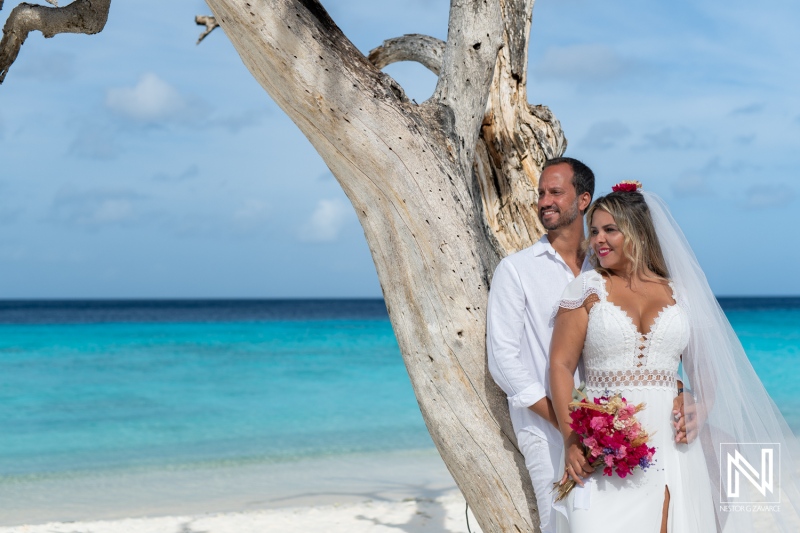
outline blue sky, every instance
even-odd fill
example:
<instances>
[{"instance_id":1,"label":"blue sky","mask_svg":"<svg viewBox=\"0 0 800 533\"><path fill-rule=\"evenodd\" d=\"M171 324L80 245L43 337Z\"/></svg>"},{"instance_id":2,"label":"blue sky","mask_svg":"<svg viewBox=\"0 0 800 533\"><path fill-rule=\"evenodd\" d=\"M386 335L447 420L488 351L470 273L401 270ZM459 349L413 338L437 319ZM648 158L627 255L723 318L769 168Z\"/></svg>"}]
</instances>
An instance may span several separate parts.
<instances>
[{"instance_id":1,"label":"blue sky","mask_svg":"<svg viewBox=\"0 0 800 533\"><path fill-rule=\"evenodd\" d=\"M0 91L0 298L137 297L380 297L380 288L363 234L348 201L310 144L250 76L222 31L218 30L198 47L194 15L210 12L202 1L114 0L107 28L97 36L60 35L47 41L37 34L30 37ZM792 274L800 261L797 238L800 149L800 33L800 4L788 0L643 2L639 1L539 0L534 10L528 99L552 107L570 140L567 154L582 159L597 171L599 193L621 179L638 179L666 199L693 245L715 291L722 295L800 295L800 279ZM448 3L443 0L322 2L350 38L364 53L389 37L415 32L446 38ZM434 88L435 77L415 64L400 64L387 69L418 102L424 100Z\"/></svg>"}]
</instances>

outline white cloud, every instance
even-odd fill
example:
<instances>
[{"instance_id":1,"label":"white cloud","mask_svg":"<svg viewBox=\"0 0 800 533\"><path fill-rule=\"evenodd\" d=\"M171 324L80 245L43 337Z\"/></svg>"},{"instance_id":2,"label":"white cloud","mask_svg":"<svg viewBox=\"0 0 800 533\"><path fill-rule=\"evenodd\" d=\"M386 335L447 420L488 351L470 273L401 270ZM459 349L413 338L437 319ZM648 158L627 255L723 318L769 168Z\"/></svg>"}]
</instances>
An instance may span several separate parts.
<instances>
[{"instance_id":1,"label":"white cloud","mask_svg":"<svg viewBox=\"0 0 800 533\"><path fill-rule=\"evenodd\" d=\"M691 173L683 176L672 183L671 188L674 195L681 198L714 196L714 191L710 186L708 176L696 173Z\"/></svg>"},{"instance_id":2,"label":"white cloud","mask_svg":"<svg viewBox=\"0 0 800 533\"><path fill-rule=\"evenodd\" d=\"M267 203L261 200L252 198L246 200L241 206L234 211L233 216L234 220L241 226L248 228L255 226L266 218L269 212L269 207Z\"/></svg>"},{"instance_id":3,"label":"white cloud","mask_svg":"<svg viewBox=\"0 0 800 533\"><path fill-rule=\"evenodd\" d=\"M115 140L115 136L107 127L103 127L96 125L86 125L78 131L69 146L68 151L71 155L90 159L103 160L110 160L116 158L119 154L120 150Z\"/></svg>"},{"instance_id":4,"label":"white cloud","mask_svg":"<svg viewBox=\"0 0 800 533\"><path fill-rule=\"evenodd\" d=\"M614 147L619 141L629 136L631 132L629 128L623 123L617 120L611 120L597 122L591 125L586 134L580 142L583 146L588 148L607 149Z\"/></svg>"},{"instance_id":5,"label":"white cloud","mask_svg":"<svg viewBox=\"0 0 800 533\"><path fill-rule=\"evenodd\" d=\"M75 55L65 53L55 50L49 49L45 52L40 48L33 48L18 67L15 64L15 75L25 78L46 82L62 82L72 80L75 76ZM26 48L26 53L29 52Z\"/></svg>"},{"instance_id":6,"label":"white cloud","mask_svg":"<svg viewBox=\"0 0 800 533\"><path fill-rule=\"evenodd\" d=\"M543 79L552 79L573 82L594 82L610 80L623 74L629 67L628 62L622 58L610 47L606 45L574 45L563 47L552 47L547 49L537 67L537 75Z\"/></svg>"},{"instance_id":7,"label":"white cloud","mask_svg":"<svg viewBox=\"0 0 800 533\"><path fill-rule=\"evenodd\" d=\"M119 115L137 122L145 124L152 124L177 120L182 121L190 118L191 107L188 101L171 85L153 73L146 73L141 77L136 85L132 87L111 88L107 92L105 102L107 108Z\"/></svg>"},{"instance_id":8,"label":"white cloud","mask_svg":"<svg viewBox=\"0 0 800 533\"><path fill-rule=\"evenodd\" d=\"M157 181L168 182L178 182L187 180L199 176L199 168L197 164L192 164L182 172L175 174L169 174L165 172L160 172L154 175L153 179Z\"/></svg>"},{"instance_id":9,"label":"white cloud","mask_svg":"<svg viewBox=\"0 0 800 533\"><path fill-rule=\"evenodd\" d=\"M107 89L105 106L116 115L142 125L151 126L171 123L211 129L218 128L236 134L247 128L258 126L269 113L263 108L255 108L227 114L215 114L213 108L196 97L182 94L177 88L153 73L145 73L133 87L122 87Z\"/></svg>"},{"instance_id":10,"label":"white cloud","mask_svg":"<svg viewBox=\"0 0 800 533\"><path fill-rule=\"evenodd\" d=\"M745 201L743 205L746 209L765 209L785 207L793 202L796 194L793 188L785 184L766 184L762 185L756 185L747 189Z\"/></svg>"},{"instance_id":11,"label":"white cloud","mask_svg":"<svg viewBox=\"0 0 800 533\"><path fill-rule=\"evenodd\" d=\"M683 198L717 196L721 189L713 185L715 178L723 183L730 183L731 178L736 175L742 175L745 171L751 174L761 171L760 167L751 164L745 160L733 160L725 163L719 156L713 156L703 166L685 170L678 179L674 180L671 184L672 191L675 196Z\"/></svg>"},{"instance_id":12,"label":"white cloud","mask_svg":"<svg viewBox=\"0 0 800 533\"><path fill-rule=\"evenodd\" d=\"M730 112L730 115L734 116L737 115L747 115L760 113L764 110L765 106L763 103L753 103L748 105L742 106L735 109Z\"/></svg>"},{"instance_id":13,"label":"white cloud","mask_svg":"<svg viewBox=\"0 0 800 533\"><path fill-rule=\"evenodd\" d=\"M69 187L64 187L57 192L50 209L50 219L58 223L91 229L114 225L122 225L132 221L138 216L138 204L145 198L141 194L125 190L105 190L101 189L87 190L80 190Z\"/></svg>"},{"instance_id":14,"label":"white cloud","mask_svg":"<svg viewBox=\"0 0 800 533\"><path fill-rule=\"evenodd\" d=\"M719 156L714 156L707 162L701 170L702 175L707 175L714 174L726 177L736 174L742 174L743 172L756 173L764 172L761 164L756 164L746 159L734 159L729 162L723 162Z\"/></svg>"},{"instance_id":15,"label":"white cloud","mask_svg":"<svg viewBox=\"0 0 800 533\"><path fill-rule=\"evenodd\" d=\"M692 130L683 127L675 128L665 127L658 131L643 135L643 144L637 148L669 149L689 149L701 147L696 135Z\"/></svg>"},{"instance_id":16,"label":"white cloud","mask_svg":"<svg viewBox=\"0 0 800 533\"><path fill-rule=\"evenodd\" d=\"M160 218L160 227L162 231L176 236L180 238L209 238L225 236L223 228L224 222L218 217L205 212L203 213L185 213Z\"/></svg>"},{"instance_id":17,"label":"white cloud","mask_svg":"<svg viewBox=\"0 0 800 533\"><path fill-rule=\"evenodd\" d=\"M232 114L210 118L205 124L206 127L225 129L231 133L236 134L246 128L256 126L260 124L267 113L262 109L251 109Z\"/></svg>"},{"instance_id":18,"label":"white cloud","mask_svg":"<svg viewBox=\"0 0 800 533\"><path fill-rule=\"evenodd\" d=\"M318 202L316 207L310 218L300 229L299 236L301 240L309 242L331 242L337 239L348 218L352 215L352 206L339 199L323 199Z\"/></svg>"}]
</instances>

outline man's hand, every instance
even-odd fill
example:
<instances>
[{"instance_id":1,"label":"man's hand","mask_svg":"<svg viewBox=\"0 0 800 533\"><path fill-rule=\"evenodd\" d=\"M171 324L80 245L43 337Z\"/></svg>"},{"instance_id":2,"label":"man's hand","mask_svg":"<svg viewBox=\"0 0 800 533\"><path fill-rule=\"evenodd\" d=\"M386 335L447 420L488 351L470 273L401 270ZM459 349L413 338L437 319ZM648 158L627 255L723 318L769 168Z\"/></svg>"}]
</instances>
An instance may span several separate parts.
<instances>
[{"instance_id":1,"label":"man's hand","mask_svg":"<svg viewBox=\"0 0 800 533\"><path fill-rule=\"evenodd\" d=\"M687 444L694 441L697 436L698 428L698 417L699 411L692 395L682 391L673 401L673 418L672 425L676 429L675 442L680 443Z\"/></svg>"}]
</instances>

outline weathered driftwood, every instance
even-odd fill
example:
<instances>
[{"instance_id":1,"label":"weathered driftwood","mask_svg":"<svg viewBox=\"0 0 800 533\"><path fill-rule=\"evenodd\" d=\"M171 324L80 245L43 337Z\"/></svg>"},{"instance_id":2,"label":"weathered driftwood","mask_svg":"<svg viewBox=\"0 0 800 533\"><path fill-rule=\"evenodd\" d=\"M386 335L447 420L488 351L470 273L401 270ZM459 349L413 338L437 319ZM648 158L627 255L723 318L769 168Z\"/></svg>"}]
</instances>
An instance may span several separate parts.
<instances>
[{"instance_id":1,"label":"weathered driftwood","mask_svg":"<svg viewBox=\"0 0 800 533\"><path fill-rule=\"evenodd\" d=\"M205 30L201 33L196 43L198 45L215 29L219 26L215 18L211 16L203 16L199 15L195 17L195 24L205 26Z\"/></svg>"},{"instance_id":2,"label":"weathered driftwood","mask_svg":"<svg viewBox=\"0 0 800 533\"><path fill-rule=\"evenodd\" d=\"M547 107L528 105L526 89L527 71L527 47L530 19L506 15L504 20L525 20L519 28L510 27L508 33L511 37L501 51L491 88L477 153L476 168L476 181L480 186L486 221L504 251L515 251L528 246L537 240L543 232L532 206L536 203L536 185L543 161L564 153L566 142L560 124ZM416 61L439 76L445 42L432 37L412 34L388 40L370 52L368 58L378 69L399 61ZM532 0L528 6L528 16L533 5Z\"/></svg>"},{"instance_id":3,"label":"weathered driftwood","mask_svg":"<svg viewBox=\"0 0 800 533\"><path fill-rule=\"evenodd\" d=\"M535 216L536 184L543 160L562 153L566 144L558 122L546 108L527 104L525 88L528 38L533 0L452 0L447 43L423 36L408 36L390 40L369 55L375 66L353 46L316 0L277 0L270 2L235 0L207 0L217 20L235 46L247 68L315 146L356 208L373 256L389 313L424 419L443 458L486 532L538 530L538 516L530 484L510 427L505 399L488 374L485 359L485 310L490 276L501 256L533 243L542 233ZM397 82L376 68L400 60L416 60L440 75L432 98L420 104L410 102Z\"/></svg>"},{"instance_id":4,"label":"weathered driftwood","mask_svg":"<svg viewBox=\"0 0 800 533\"><path fill-rule=\"evenodd\" d=\"M49 7L25 3L21 3L12 10L3 28L3 36L0 42L0 83L3 82L10 67L17 58L20 50L30 32L38 30L48 39L60 33L72 33L95 34L101 32L107 21L111 0L77 0L64 7ZM57 6L57 2L48 0L53 5ZM4 1L0 0L0 10Z\"/></svg>"},{"instance_id":5,"label":"weathered driftwood","mask_svg":"<svg viewBox=\"0 0 800 533\"><path fill-rule=\"evenodd\" d=\"M530 484L510 426L505 398L488 374L485 357L485 312L490 276L500 257L534 243L542 231L535 217L536 185L543 160L561 154L567 145L559 124L546 107L528 105L526 91L527 51L533 0L451 0L447 42L416 34L389 40L365 58L337 27L317 0L206 0L215 16L196 21L207 26L198 43L219 24L230 38L250 72L312 142L338 180L357 211L375 263L390 317L423 415L434 442L485 532L538 531L538 515ZM78 0L60 9L21 4L8 16L0 49L0 82L4 77L29 32L38 29L47 37L63 32L95 33L103 29L111 0ZM420 105L408 100L399 84L378 69L400 60L420 62L439 76L434 96Z\"/></svg>"}]
</instances>

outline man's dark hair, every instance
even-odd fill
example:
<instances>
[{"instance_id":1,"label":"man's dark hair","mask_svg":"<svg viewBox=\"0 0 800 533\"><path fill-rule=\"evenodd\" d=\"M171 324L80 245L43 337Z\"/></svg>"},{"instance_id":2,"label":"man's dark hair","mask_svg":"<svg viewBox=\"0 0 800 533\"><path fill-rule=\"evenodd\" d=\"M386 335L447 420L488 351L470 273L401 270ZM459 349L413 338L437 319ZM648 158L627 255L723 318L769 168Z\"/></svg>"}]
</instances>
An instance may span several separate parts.
<instances>
[{"instance_id":1,"label":"man's dark hair","mask_svg":"<svg viewBox=\"0 0 800 533\"><path fill-rule=\"evenodd\" d=\"M568 157L558 157L546 161L543 166L542 170L558 164L569 164L573 172L573 178L572 183L576 190L576 195L579 196L586 192L593 198L595 186L595 179L593 171L587 165L576 159Z\"/></svg>"}]
</instances>

